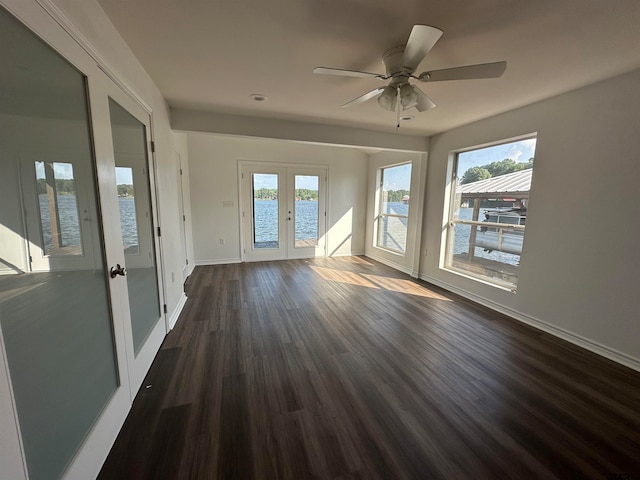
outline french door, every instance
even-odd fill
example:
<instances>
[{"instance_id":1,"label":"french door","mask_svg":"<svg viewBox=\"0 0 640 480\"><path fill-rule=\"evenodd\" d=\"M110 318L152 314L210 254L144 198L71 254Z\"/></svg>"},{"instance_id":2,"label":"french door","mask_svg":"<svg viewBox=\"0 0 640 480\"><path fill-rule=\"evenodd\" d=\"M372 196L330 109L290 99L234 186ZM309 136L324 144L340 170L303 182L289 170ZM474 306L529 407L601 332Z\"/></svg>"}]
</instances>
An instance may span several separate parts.
<instances>
[{"instance_id":1,"label":"french door","mask_svg":"<svg viewBox=\"0 0 640 480\"><path fill-rule=\"evenodd\" d=\"M240 163L241 190L241 220L243 235L242 258L246 261L257 261L296 258L308 258L326 255L326 188L327 170L323 168L309 168L290 166Z\"/></svg>"},{"instance_id":2,"label":"french door","mask_svg":"<svg viewBox=\"0 0 640 480\"><path fill-rule=\"evenodd\" d=\"M13 12L41 27L45 34L42 40L0 6L0 137L0 374L0 478L94 478L131 407L131 403L166 331L160 306L164 299L158 272L160 249L154 230L155 204L150 148L150 114L117 87L77 43L46 14L24 1L7 1Z\"/></svg>"}]
</instances>

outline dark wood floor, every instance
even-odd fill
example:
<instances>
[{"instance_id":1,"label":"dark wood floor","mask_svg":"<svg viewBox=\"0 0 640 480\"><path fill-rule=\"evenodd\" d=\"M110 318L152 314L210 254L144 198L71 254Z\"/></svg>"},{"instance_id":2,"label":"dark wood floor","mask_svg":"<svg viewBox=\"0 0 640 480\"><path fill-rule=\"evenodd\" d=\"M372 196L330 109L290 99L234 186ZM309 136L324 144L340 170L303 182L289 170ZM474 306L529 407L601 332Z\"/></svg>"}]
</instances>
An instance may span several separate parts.
<instances>
[{"instance_id":1,"label":"dark wood floor","mask_svg":"<svg viewBox=\"0 0 640 480\"><path fill-rule=\"evenodd\" d=\"M235 479L427 479L640 478L640 374L364 258L338 258L197 267L188 283L188 302L174 330L167 336L101 473L100 479Z\"/></svg>"}]
</instances>

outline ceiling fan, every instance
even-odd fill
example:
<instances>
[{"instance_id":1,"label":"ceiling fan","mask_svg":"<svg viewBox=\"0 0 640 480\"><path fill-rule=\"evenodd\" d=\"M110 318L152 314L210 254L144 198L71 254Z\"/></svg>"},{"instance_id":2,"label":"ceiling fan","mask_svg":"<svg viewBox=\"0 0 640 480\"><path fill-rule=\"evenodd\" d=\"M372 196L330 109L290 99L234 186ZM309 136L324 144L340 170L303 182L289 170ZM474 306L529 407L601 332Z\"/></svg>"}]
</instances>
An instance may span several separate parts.
<instances>
[{"instance_id":1,"label":"ceiling fan","mask_svg":"<svg viewBox=\"0 0 640 480\"><path fill-rule=\"evenodd\" d=\"M464 66L423 72L418 75L413 74L415 70L444 32L440 29L425 25L414 25L406 45L397 46L386 51L383 56L383 62L386 68L386 74L382 74L333 68L317 67L312 72L316 74L372 78L385 81L391 79L386 87L378 87L346 103L341 107L350 107L364 102L377 96L379 105L386 110L397 112L398 116L400 111L415 107L420 113L436 106L434 102L423 92L417 87L409 82L410 79L426 82L453 80L493 78L501 77L506 68L506 61Z\"/></svg>"}]
</instances>

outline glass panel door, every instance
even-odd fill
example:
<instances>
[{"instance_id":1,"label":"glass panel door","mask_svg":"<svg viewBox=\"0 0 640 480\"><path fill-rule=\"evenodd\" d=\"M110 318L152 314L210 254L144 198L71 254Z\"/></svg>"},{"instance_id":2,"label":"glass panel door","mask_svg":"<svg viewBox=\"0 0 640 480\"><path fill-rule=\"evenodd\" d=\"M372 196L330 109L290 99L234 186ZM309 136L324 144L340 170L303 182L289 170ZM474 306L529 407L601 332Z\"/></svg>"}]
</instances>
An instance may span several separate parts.
<instances>
[{"instance_id":1,"label":"glass panel door","mask_svg":"<svg viewBox=\"0 0 640 480\"><path fill-rule=\"evenodd\" d=\"M154 239L148 165L147 160L147 143L145 126L110 97L109 106L115 163L121 228L127 273L127 282L134 354L138 354L143 344L161 317Z\"/></svg>"},{"instance_id":2,"label":"glass panel door","mask_svg":"<svg viewBox=\"0 0 640 480\"><path fill-rule=\"evenodd\" d=\"M240 165L242 199L243 257L246 261L274 260L292 258L307 258L326 255L325 240L326 207L325 209L326 170L262 165Z\"/></svg>"},{"instance_id":3,"label":"glass panel door","mask_svg":"<svg viewBox=\"0 0 640 480\"><path fill-rule=\"evenodd\" d=\"M279 230L279 195L278 174L273 174L251 173L252 193L252 228L253 232L252 249L278 249L280 245Z\"/></svg>"},{"instance_id":4,"label":"glass panel door","mask_svg":"<svg viewBox=\"0 0 640 480\"><path fill-rule=\"evenodd\" d=\"M117 193L121 246L120 251L124 256L124 271L128 297L125 333L127 340L128 368L131 396L135 396L167 331L162 306L164 299L159 273L160 243L157 233L152 162L149 150L149 113L110 82L108 86L108 113L110 121L112 149L115 163L115 180L112 186Z\"/></svg>"},{"instance_id":5,"label":"glass panel door","mask_svg":"<svg viewBox=\"0 0 640 480\"><path fill-rule=\"evenodd\" d=\"M326 170L299 169L291 167L287 169L290 187L288 197L289 207L293 214L289 227L289 241L288 258L307 258L326 255L325 248L325 210Z\"/></svg>"},{"instance_id":6,"label":"glass panel door","mask_svg":"<svg viewBox=\"0 0 640 480\"><path fill-rule=\"evenodd\" d=\"M117 311L120 299L112 303L103 245L113 240L102 228L96 182L98 178L92 143L85 76L0 7L0 170L0 327L29 479L59 478L69 466L86 439L122 392L111 311Z\"/></svg>"},{"instance_id":7,"label":"glass panel door","mask_svg":"<svg viewBox=\"0 0 640 480\"><path fill-rule=\"evenodd\" d=\"M286 178L284 169L277 167L271 168L259 166L246 166L241 169L243 230L243 250L244 258L248 261L273 260L286 258L286 246L287 242L286 231L287 208L284 192L286 192Z\"/></svg>"}]
</instances>

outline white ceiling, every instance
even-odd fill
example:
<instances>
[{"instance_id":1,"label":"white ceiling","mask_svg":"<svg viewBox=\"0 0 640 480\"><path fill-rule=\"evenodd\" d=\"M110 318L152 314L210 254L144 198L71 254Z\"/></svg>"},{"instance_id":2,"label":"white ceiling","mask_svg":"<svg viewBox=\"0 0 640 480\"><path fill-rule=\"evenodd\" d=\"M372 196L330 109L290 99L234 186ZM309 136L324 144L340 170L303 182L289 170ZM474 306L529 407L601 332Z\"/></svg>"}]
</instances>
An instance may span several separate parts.
<instances>
[{"instance_id":1,"label":"white ceiling","mask_svg":"<svg viewBox=\"0 0 640 480\"><path fill-rule=\"evenodd\" d=\"M391 132L395 132L395 114L381 109L375 99L347 109L342 104L382 84L374 79L320 76L312 74L313 67L320 66L385 73L381 57L388 48L405 43L414 23L438 27L445 32L416 72L464 65L506 60L509 66L500 79L471 80L418 84L437 103L437 108L421 113L410 109L416 119L402 124L399 134L430 135L620 74L640 67L640 0L223 0L98 0L172 107L363 128ZM269 101L258 103L248 98L253 93L267 95Z\"/></svg>"}]
</instances>

